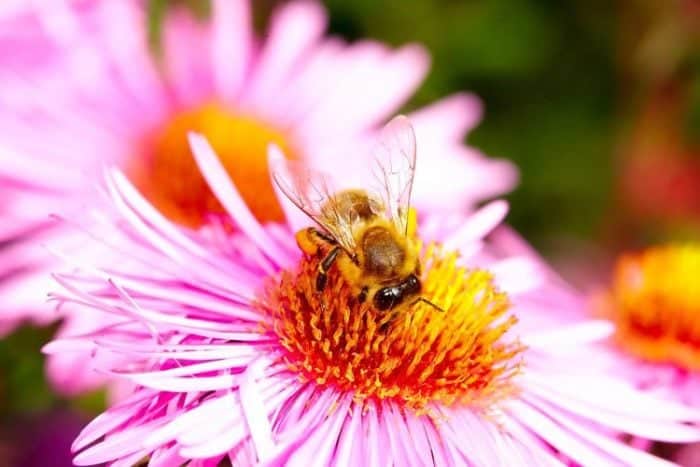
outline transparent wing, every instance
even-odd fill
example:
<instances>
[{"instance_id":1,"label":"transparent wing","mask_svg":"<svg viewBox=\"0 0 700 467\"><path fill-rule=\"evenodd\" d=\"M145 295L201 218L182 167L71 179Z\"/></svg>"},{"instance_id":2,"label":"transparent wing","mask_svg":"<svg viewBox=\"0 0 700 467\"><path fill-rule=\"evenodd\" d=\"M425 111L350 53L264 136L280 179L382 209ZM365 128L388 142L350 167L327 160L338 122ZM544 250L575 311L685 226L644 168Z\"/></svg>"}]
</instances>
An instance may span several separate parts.
<instances>
[{"instance_id":1,"label":"transparent wing","mask_svg":"<svg viewBox=\"0 0 700 467\"><path fill-rule=\"evenodd\" d=\"M333 195L337 192L332 185L330 176L312 169L305 164L298 161L289 161L282 159L273 161L271 169L273 180L287 198L336 240L341 247L350 255L354 255L355 244L352 232L352 222L338 210L336 205L333 201Z\"/></svg>"},{"instance_id":2,"label":"transparent wing","mask_svg":"<svg viewBox=\"0 0 700 467\"><path fill-rule=\"evenodd\" d=\"M386 214L394 223L398 231L407 234L408 218L416 161L416 142L414 130L408 118L401 115L393 119L382 129L379 140L372 154L374 158L373 174L378 185L375 189L383 201L386 210Z\"/></svg>"}]
</instances>

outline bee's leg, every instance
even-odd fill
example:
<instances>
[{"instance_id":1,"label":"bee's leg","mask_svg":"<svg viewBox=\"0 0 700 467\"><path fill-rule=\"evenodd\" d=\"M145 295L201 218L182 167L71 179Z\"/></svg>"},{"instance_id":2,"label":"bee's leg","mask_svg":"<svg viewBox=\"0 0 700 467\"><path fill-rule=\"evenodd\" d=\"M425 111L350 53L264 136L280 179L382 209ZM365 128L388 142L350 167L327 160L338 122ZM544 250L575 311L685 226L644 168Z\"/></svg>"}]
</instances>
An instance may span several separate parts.
<instances>
[{"instance_id":1,"label":"bee's leg","mask_svg":"<svg viewBox=\"0 0 700 467\"><path fill-rule=\"evenodd\" d=\"M368 294L368 286L367 288L366 286L362 288L357 298L358 302L363 304L366 299Z\"/></svg>"},{"instance_id":2,"label":"bee's leg","mask_svg":"<svg viewBox=\"0 0 700 467\"><path fill-rule=\"evenodd\" d=\"M295 238L298 246L307 256L317 256L322 257L324 249L337 245L336 241L325 233L320 231L313 227L309 227L300 230L296 233ZM329 247L325 246L330 245Z\"/></svg>"},{"instance_id":3,"label":"bee's leg","mask_svg":"<svg viewBox=\"0 0 700 467\"><path fill-rule=\"evenodd\" d=\"M326 242L332 245L337 246L339 242L334 238L330 235L319 230L313 227L309 227L307 230L313 233L317 237ZM351 254L347 253L351 261L357 265L359 264L356 254Z\"/></svg>"},{"instance_id":4,"label":"bee's leg","mask_svg":"<svg viewBox=\"0 0 700 467\"><path fill-rule=\"evenodd\" d=\"M428 299L422 296L417 298L410 304L412 305L421 302L425 303L430 306L436 310L440 312L445 312L445 310L439 306Z\"/></svg>"},{"instance_id":5,"label":"bee's leg","mask_svg":"<svg viewBox=\"0 0 700 467\"><path fill-rule=\"evenodd\" d=\"M380 333L385 334L386 334L390 327L398 317L398 313L396 312L391 312L391 314L388 320L381 325L380 325L379 329L378 329Z\"/></svg>"},{"instance_id":6,"label":"bee's leg","mask_svg":"<svg viewBox=\"0 0 700 467\"><path fill-rule=\"evenodd\" d=\"M310 227L309 230L311 230L315 236L316 236L321 239L330 244L335 245L337 244L337 242L334 238L327 234L313 227Z\"/></svg>"},{"instance_id":7,"label":"bee's leg","mask_svg":"<svg viewBox=\"0 0 700 467\"><path fill-rule=\"evenodd\" d=\"M339 246L334 246L331 250L319 264L318 269L318 274L316 278L316 291L320 292L324 290L327 282L327 273L330 268L336 259L338 255L341 250Z\"/></svg>"}]
</instances>

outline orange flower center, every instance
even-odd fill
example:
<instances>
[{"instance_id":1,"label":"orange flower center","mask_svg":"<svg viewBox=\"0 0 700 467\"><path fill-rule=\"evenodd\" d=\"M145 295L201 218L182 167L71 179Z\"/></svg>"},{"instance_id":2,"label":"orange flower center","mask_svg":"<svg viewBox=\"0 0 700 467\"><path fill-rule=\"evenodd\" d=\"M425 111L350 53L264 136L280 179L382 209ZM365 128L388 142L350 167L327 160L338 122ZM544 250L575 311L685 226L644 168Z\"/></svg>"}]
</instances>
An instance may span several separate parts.
<instances>
[{"instance_id":1,"label":"orange flower center","mask_svg":"<svg viewBox=\"0 0 700 467\"><path fill-rule=\"evenodd\" d=\"M128 170L131 179L142 192L162 213L175 222L194 228L202 226L209 215L223 214L224 210L210 189L199 171L187 139L188 132L193 131L201 133L207 138L250 209L260 221L283 220L283 213L276 199L269 177L267 158L268 144L274 143L281 147L286 154L292 154L288 141L283 133L251 117L235 113L220 105L213 103L177 114L163 126L146 137L143 145L146 149L138 159L134 160Z\"/></svg>"},{"instance_id":2,"label":"orange flower center","mask_svg":"<svg viewBox=\"0 0 700 467\"><path fill-rule=\"evenodd\" d=\"M618 261L611 290L606 301L608 312L617 324L617 340L622 347L635 355L651 361L672 363L687 369L700 370L700 246L689 245L659 247L650 249L638 254L625 255Z\"/></svg>"},{"instance_id":3,"label":"orange flower center","mask_svg":"<svg viewBox=\"0 0 700 467\"><path fill-rule=\"evenodd\" d=\"M315 288L319 258L303 258L297 272L285 271L278 282L268 290L265 309L272 315L273 329L284 349L284 361L301 379L352 393L357 401L391 399L420 412L430 401L448 405L455 403L486 404L510 388L510 378L518 371L521 347L517 342L505 340L504 335L517 320L508 314L509 304L507 296L495 288L491 274L482 270L467 270L456 265L457 253L442 256L437 248L429 246L421 258L425 267L423 295L447 311L440 312L423 303L413 305L399 313L381 312L373 308L370 299L360 304L351 288L334 268L330 270L327 286L321 294Z\"/></svg>"}]
</instances>

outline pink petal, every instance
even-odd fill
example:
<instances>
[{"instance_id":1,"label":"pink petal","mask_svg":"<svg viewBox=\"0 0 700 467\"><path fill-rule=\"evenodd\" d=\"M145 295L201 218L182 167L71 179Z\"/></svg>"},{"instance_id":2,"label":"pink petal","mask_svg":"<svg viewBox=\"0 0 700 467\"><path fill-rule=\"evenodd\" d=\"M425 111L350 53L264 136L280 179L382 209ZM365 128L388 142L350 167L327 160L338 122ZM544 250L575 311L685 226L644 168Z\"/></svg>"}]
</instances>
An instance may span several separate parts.
<instances>
[{"instance_id":1,"label":"pink petal","mask_svg":"<svg viewBox=\"0 0 700 467\"><path fill-rule=\"evenodd\" d=\"M146 437L143 442L144 446L154 448L169 442L175 439L183 433L187 431L190 426L196 425L198 420L207 420L218 415L225 415L230 419L234 418L240 411L238 398L232 393L228 393L222 396L210 399L202 403L198 406L187 411L172 418L172 421L155 430Z\"/></svg>"},{"instance_id":2,"label":"pink petal","mask_svg":"<svg viewBox=\"0 0 700 467\"><path fill-rule=\"evenodd\" d=\"M679 423L641 420L637 417L612 413L600 410L590 404L583 403L579 400L560 397L551 391L537 389L531 387L530 391L539 397L528 394L523 396L525 400L549 414L556 413L566 417L565 413L570 413L582 417L595 420L595 422L629 434L655 440L676 443L700 442L700 428Z\"/></svg>"},{"instance_id":3,"label":"pink petal","mask_svg":"<svg viewBox=\"0 0 700 467\"><path fill-rule=\"evenodd\" d=\"M253 362L246 370L243 375L239 389L244 418L254 445L258 458L262 460L274 450L274 443L272 439L272 431L270 422L268 418L268 414L255 381L263 376L262 368L260 366L260 362Z\"/></svg>"},{"instance_id":4,"label":"pink petal","mask_svg":"<svg viewBox=\"0 0 700 467\"><path fill-rule=\"evenodd\" d=\"M482 104L478 97L472 94L458 93L442 99L430 105L408 115L415 129L419 147L423 147L423 141L427 144L432 142L457 143L461 143L466 133L478 123L482 114Z\"/></svg>"},{"instance_id":5,"label":"pink petal","mask_svg":"<svg viewBox=\"0 0 700 467\"><path fill-rule=\"evenodd\" d=\"M342 58L346 63L346 71L339 81L335 83L332 94L328 95L305 121L301 122L303 133L309 135L322 134L331 141L334 135L345 135L368 130L382 123L408 98L425 76L429 65L429 58L426 51L419 45L407 45L395 51L389 51L384 47L372 41L354 45ZM335 118L327 119L332 114Z\"/></svg>"},{"instance_id":6,"label":"pink petal","mask_svg":"<svg viewBox=\"0 0 700 467\"><path fill-rule=\"evenodd\" d=\"M328 417L295 452L292 453L287 463L290 467L304 466L313 467L324 467L330 465L334 450L341 430L346 421L351 403L351 399L347 396L327 415Z\"/></svg>"},{"instance_id":7,"label":"pink petal","mask_svg":"<svg viewBox=\"0 0 700 467\"><path fill-rule=\"evenodd\" d=\"M415 178L414 197L416 207L426 211L441 212L463 208L471 208L474 203L506 192L513 188L517 182L517 169L511 162L497 159L488 159L481 155L477 155L461 146L431 148L424 145L418 147L418 167ZM433 157L436 152L439 156ZM456 204L456 200L461 200Z\"/></svg>"},{"instance_id":8,"label":"pink petal","mask_svg":"<svg viewBox=\"0 0 700 467\"><path fill-rule=\"evenodd\" d=\"M530 453L536 460L535 465L545 465L551 467L567 467L568 465L556 458L557 453L553 450L538 437L536 433L531 431L524 427L517 421L512 418L509 414L504 414L499 420L503 423L503 427L511 434L512 438L527 448Z\"/></svg>"},{"instance_id":9,"label":"pink petal","mask_svg":"<svg viewBox=\"0 0 700 467\"><path fill-rule=\"evenodd\" d=\"M394 464L419 467L422 465L429 465L424 461L419 463L414 457L416 453L415 447L408 433L403 415L399 413L396 407L392 404L387 404L382 415L383 420L383 424L387 426L387 430L389 441L389 450L391 451Z\"/></svg>"},{"instance_id":10,"label":"pink petal","mask_svg":"<svg viewBox=\"0 0 700 467\"><path fill-rule=\"evenodd\" d=\"M207 52L210 42L210 25L205 22L200 22L196 19L187 10L171 8L163 28L163 48L167 73L170 78L170 83L177 96L177 100L185 107L190 107L196 105L213 94L212 74L210 56Z\"/></svg>"},{"instance_id":11,"label":"pink petal","mask_svg":"<svg viewBox=\"0 0 700 467\"><path fill-rule=\"evenodd\" d=\"M252 54L253 42L250 5L249 0L213 0L212 5L212 43L211 48L214 79L218 96L226 102L232 102L238 94L247 73Z\"/></svg>"},{"instance_id":12,"label":"pink petal","mask_svg":"<svg viewBox=\"0 0 700 467\"><path fill-rule=\"evenodd\" d=\"M133 185L121 171L111 170L110 175L115 187L126 203L155 229L162 233L164 237L171 241L178 250L182 250L200 258L202 258L218 266L228 268L229 264L217 261L212 258L212 252L195 241L185 235L181 229L177 227L151 205L147 200Z\"/></svg>"},{"instance_id":13,"label":"pink petal","mask_svg":"<svg viewBox=\"0 0 700 467\"><path fill-rule=\"evenodd\" d=\"M243 440L245 434L239 424L228 428L227 430L211 438L204 443L193 446L183 446L178 453L184 458L197 459L204 459L224 454ZM214 465L215 467L218 463L218 460Z\"/></svg>"},{"instance_id":14,"label":"pink petal","mask_svg":"<svg viewBox=\"0 0 700 467\"><path fill-rule=\"evenodd\" d=\"M99 4L99 26L104 33L99 37L104 39L108 50L107 54L117 65L119 74L123 81L131 98L132 109L130 113L132 119L140 121L140 125L156 125L164 118L168 103L163 84L155 68L146 35L146 16L141 5L128 2L104 2Z\"/></svg>"},{"instance_id":15,"label":"pink petal","mask_svg":"<svg viewBox=\"0 0 700 467\"><path fill-rule=\"evenodd\" d=\"M161 420L156 420L151 422L127 428L110 435L102 441L86 449L75 456L74 461L75 465L91 465L106 462L124 456L130 455L143 449L142 441L145 436L164 422Z\"/></svg>"},{"instance_id":16,"label":"pink petal","mask_svg":"<svg viewBox=\"0 0 700 467\"><path fill-rule=\"evenodd\" d=\"M498 200L490 203L483 207L473 214L471 214L459 229L451 234L444 242L445 248L450 249L459 249L473 242L480 240L501 223L507 214L509 209L508 203L503 200Z\"/></svg>"},{"instance_id":17,"label":"pink petal","mask_svg":"<svg viewBox=\"0 0 700 467\"><path fill-rule=\"evenodd\" d=\"M618 459L626 465L638 467L670 467L675 465L675 464L629 446L615 439L604 436L591 429L586 428L584 424L582 424L563 415L557 411L552 411L547 414L564 427L574 434L579 436L591 445L602 451L611 455Z\"/></svg>"},{"instance_id":18,"label":"pink petal","mask_svg":"<svg viewBox=\"0 0 700 467\"><path fill-rule=\"evenodd\" d=\"M334 85L342 76L344 71L342 58L345 48L345 43L336 37L324 40L310 51L302 62L296 65L285 85L284 93L278 95L275 101L274 109L269 109L271 118L279 128L294 128L310 114L314 112L315 108L322 103L327 95L333 91ZM305 135L307 144L313 145L325 135ZM300 140L299 135L295 135L295 140Z\"/></svg>"},{"instance_id":19,"label":"pink petal","mask_svg":"<svg viewBox=\"0 0 700 467\"><path fill-rule=\"evenodd\" d=\"M514 401L508 404L514 416L521 423L529 429L537 434L543 439L570 458L583 465L589 466L594 466L615 465L611 457L598 452L595 446L590 444L574 435L568 430L563 428L540 412L521 402Z\"/></svg>"},{"instance_id":20,"label":"pink petal","mask_svg":"<svg viewBox=\"0 0 700 467\"><path fill-rule=\"evenodd\" d=\"M206 418L200 417L188 427L186 431L177 436L177 442L189 448L197 448L204 445L207 445L209 441L226 433L238 425L242 425L243 421L238 417L233 417L228 414L225 416L214 416ZM219 454L223 451L219 451L211 455ZM238 411L233 413L238 415ZM230 443L228 449L232 446Z\"/></svg>"},{"instance_id":21,"label":"pink petal","mask_svg":"<svg viewBox=\"0 0 700 467\"><path fill-rule=\"evenodd\" d=\"M371 467L382 467L391 465L392 461L389 455L389 451L385 448L389 442L386 430L380 423L377 407L373 404L370 404L363 418L363 430L365 433L365 446L367 459L366 464Z\"/></svg>"},{"instance_id":22,"label":"pink petal","mask_svg":"<svg viewBox=\"0 0 700 467\"><path fill-rule=\"evenodd\" d=\"M158 449L154 452L149 461L148 467L180 467L187 462L179 455L177 446Z\"/></svg>"},{"instance_id":23,"label":"pink petal","mask_svg":"<svg viewBox=\"0 0 700 467\"><path fill-rule=\"evenodd\" d=\"M543 281L542 275L539 271L537 265L528 258L518 257L511 257L491 264L489 268L495 277L495 281L501 289L514 296L523 293L536 289Z\"/></svg>"},{"instance_id":24,"label":"pink petal","mask_svg":"<svg viewBox=\"0 0 700 467\"><path fill-rule=\"evenodd\" d=\"M352 465L352 459L357 460L362 458L367 454L362 450L364 434L361 429L362 409L354 405L351 409L349 422L345 424L338 440L338 448L334 457L334 463L337 467Z\"/></svg>"},{"instance_id":25,"label":"pink petal","mask_svg":"<svg viewBox=\"0 0 700 467\"><path fill-rule=\"evenodd\" d=\"M283 249L272 240L250 211L238 193L232 181L208 142L201 134L190 133L188 138L199 167L212 190L234 221L249 238L255 241L258 247L267 254L270 259L274 259L282 268L291 266L293 261Z\"/></svg>"},{"instance_id":26,"label":"pink petal","mask_svg":"<svg viewBox=\"0 0 700 467\"><path fill-rule=\"evenodd\" d=\"M433 445L428 432L433 427L430 427L431 422L428 417L413 415L415 414L404 414L406 429L402 436L402 441L411 447L412 444L412 450L418 457L421 461L423 465L427 465L439 459L435 459L435 451L439 450L440 445ZM436 465L445 465L437 462Z\"/></svg>"},{"instance_id":27,"label":"pink petal","mask_svg":"<svg viewBox=\"0 0 700 467\"><path fill-rule=\"evenodd\" d=\"M560 326L554 330L527 334L521 337L524 344L530 347L536 347L544 350L549 349L554 352L558 351L567 346L577 346L601 341L611 336L614 331L614 326L611 322L604 320L591 320L586 322L565 327Z\"/></svg>"},{"instance_id":28,"label":"pink petal","mask_svg":"<svg viewBox=\"0 0 700 467\"><path fill-rule=\"evenodd\" d=\"M540 385L568 397L594 404L596 408L649 420L664 421L695 421L700 420L700 409L688 407L678 402L662 399L651 393L639 391L630 384L614 376L606 377L601 375L594 379L584 372L573 374L539 375L531 372L522 376L527 380ZM581 387L587 388L582 392Z\"/></svg>"},{"instance_id":29,"label":"pink petal","mask_svg":"<svg viewBox=\"0 0 700 467\"><path fill-rule=\"evenodd\" d=\"M292 68L311 48L321 37L327 21L326 14L322 7L314 1L303 0L286 3L274 12L265 44L244 92L244 97L246 104L259 112L265 113L265 109L273 107L278 95L285 87L284 83Z\"/></svg>"}]
</instances>

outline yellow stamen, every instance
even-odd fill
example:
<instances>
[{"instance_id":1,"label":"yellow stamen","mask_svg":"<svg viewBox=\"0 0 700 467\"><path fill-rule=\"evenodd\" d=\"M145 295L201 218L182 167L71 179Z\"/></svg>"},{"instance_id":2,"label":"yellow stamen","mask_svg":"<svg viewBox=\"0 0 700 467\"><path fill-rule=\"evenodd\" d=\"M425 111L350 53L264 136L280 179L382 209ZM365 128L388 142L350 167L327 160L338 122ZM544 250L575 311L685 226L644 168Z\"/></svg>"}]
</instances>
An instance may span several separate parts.
<instances>
[{"instance_id":1,"label":"yellow stamen","mask_svg":"<svg viewBox=\"0 0 700 467\"><path fill-rule=\"evenodd\" d=\"M158 130L146 136L142 142L142 150L127 169L131 180L157 208L173 221L192 227L198 227L204 224L208 215L222 214L224 210L209 188L198 169L187 140L187 133L193 131L202 133L213 147L246 203L257 218L262 221L283 220L283 213L274 194L270 180L267 161L267 148L270 143L276 143L290 157L292 152L287 139L283 133L254 118L236 113L220 105L213 103L177 114Z\"/></svg>"},{"instance_id":2,"label":"yellow stamen","mask_svg":"<svg viewBox=\"0 0 700 467\"><path fill-rule=\"evenodd\" d=\"M629 254L621 257L616 266L612 287L604 298L605 311L617 324L616 339L622 347L633 354L650 361L672 363L687 369L700 370L700 245L653 247L639 254Z\"/></svg>"},{"instance_id":3,"label":"yellow stamen","mask_svg":"<svg viewBox=\"0 0 700 467\"><path fill-rule=\"evenodd\" d=\"M429 402L476 404L486 404L509 391L511 377L518 371L519 361L516 357L522 349L519 343L504 339L504 335L517 320L510 313L507 295L497 290L491 274L482 270L468 270L456 265L457 253L443 255L439 248L432 245L425 249L422 260L425 267L424 296L447 311L441 312L423 303L412 305L398 313L377 311L367 302L359 304L351 288L333 267L330 271L326 288L319 294L315 289L319 258L304 258L296 272L286 271L266 292L264 309L271 314L273 327L270 331L277 335L285 351L284 359L290 369L298 373L301 379L353 393L357 401L392 399L409 408L421 411Z\"/></svg>"}]
</instances>

